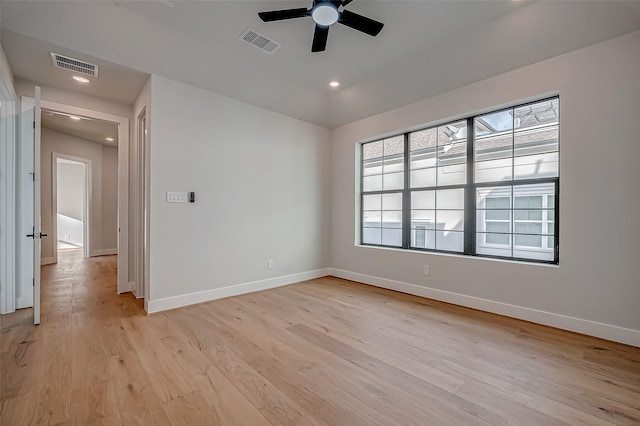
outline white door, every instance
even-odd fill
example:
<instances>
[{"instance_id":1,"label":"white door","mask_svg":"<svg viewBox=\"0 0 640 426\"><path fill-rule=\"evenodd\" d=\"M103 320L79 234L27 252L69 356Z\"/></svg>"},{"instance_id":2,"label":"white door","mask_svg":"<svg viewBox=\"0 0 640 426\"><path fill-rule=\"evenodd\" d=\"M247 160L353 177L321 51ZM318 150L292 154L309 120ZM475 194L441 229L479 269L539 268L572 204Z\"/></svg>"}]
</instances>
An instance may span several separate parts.
<instances>
[{"instance_id":1,"label":"white door","mask_svg":"<svg viewBox=\"0 0 640 426\"><path fill-rule=\"evenodd\" d=\"M34 255L33 268L33 273L34 277L33 282L33 308L34 324L40 324L40 294L41 250L41 238L48 235L41 232L41 175L40 171L41 167L41 109L40 105L41 97L40 87L36 86L35 91L34 122L34 138L33 173L34 189L33 216L35 226L33 240L33 251Z\"/></svg>"},{"instance_id":2,"label":"white door","mask_svg":"<svg viewBox=\"0 0 640 426\"><path fill-rule=\"evenodd\" d=\"M18 282L16 299L18 308L33 307L34 324L40 324L40 292L41 238L48 236L42 233L40 218L40 142L41 130L40 87L35 87L35 99L22 96L21 121L21 134L19 150L20 167L19 206L20 210L19 219L18 251L20 258L18 272Z\"/></svg>"}]
</instances>

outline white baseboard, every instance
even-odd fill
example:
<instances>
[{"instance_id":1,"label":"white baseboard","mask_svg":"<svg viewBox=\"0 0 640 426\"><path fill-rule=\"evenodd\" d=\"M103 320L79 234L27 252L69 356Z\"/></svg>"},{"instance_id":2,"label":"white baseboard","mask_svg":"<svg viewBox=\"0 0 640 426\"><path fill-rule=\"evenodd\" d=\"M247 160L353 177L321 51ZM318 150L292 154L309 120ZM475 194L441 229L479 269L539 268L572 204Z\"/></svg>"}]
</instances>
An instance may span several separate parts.
<instances>
[{"instance_id":1,"label":"white baseboard","mask_svg":"<svg viewBox=\"0 0 640 426\"><path fill-rule=\"evenodd\" d=\"M47 257L41 259L41 266L52 264L56 263L56 258L54 257Z\"/></svg>"},{"instance_id":2,"label":"white baseboard","mask_svg":"<svg viewBox=\"0 0 640 426\"><path fill-rule=\"evenodd\" d=\"M145 306L147 313L153 313L223 298L270 289L322 277L329 275L329 269L319 269L310 271L263 280L234 285L221 288L192 293L155 300L145 300Z\"/></svg>"},{"instance_id":3,"label":"white baseboard","mask_svg":"<svg viewBox=\"0 0 640 426\"><path fill-rule=\"evenodd\" d=\"M109 255L115 255L119 254L117 248L111 248L113 249L108 249L92 250L90 254L90 257L102 256Z\"/></svg>"},{"instance_id":4,"label":"white baseboard","mask_svg":"<svg viewBox=\"0 0 640 426\"><path fill-rule=\"evenodd\" d=\"M363 274L332 268L327 268L328 274L341 278L363 283L383 288L467 307L549 326L640 347L640 331L549 312L534 309L461 294Z\"/></svg>"}]
</instances>

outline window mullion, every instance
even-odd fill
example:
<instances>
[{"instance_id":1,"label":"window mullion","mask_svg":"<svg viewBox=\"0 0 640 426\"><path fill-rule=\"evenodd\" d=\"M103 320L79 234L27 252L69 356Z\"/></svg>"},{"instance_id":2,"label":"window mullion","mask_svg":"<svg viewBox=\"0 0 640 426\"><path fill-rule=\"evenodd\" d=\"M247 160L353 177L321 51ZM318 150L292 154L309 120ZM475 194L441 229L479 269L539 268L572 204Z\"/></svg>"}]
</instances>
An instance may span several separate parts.
<instances>
[{"instance_id":1,"label":"window mullion","mask_svg":"<svg viewBox=\"0 0 640 426\"><path fill-rule=\"evenodd\" d=\"M474 178L475 173L474 164L474 135L473 118L468 118L466 123L467 129L467 178L465 190L464 223L464 253L468 255L475 255L476 223L475 217L476 213L475 197Z\"/></svg>"},{"instance_id":2,"label":"window mullion","mask_svg":"<svg viewBox=\"0 0 640 426\"><path fill-rule=\"evenodd\" d=\"M411 244L411 203L410 180L410 158L409 133L404 133L404 185L402 193L402 247L406 249L410 248Z\"/></svg>"}]
</instances>

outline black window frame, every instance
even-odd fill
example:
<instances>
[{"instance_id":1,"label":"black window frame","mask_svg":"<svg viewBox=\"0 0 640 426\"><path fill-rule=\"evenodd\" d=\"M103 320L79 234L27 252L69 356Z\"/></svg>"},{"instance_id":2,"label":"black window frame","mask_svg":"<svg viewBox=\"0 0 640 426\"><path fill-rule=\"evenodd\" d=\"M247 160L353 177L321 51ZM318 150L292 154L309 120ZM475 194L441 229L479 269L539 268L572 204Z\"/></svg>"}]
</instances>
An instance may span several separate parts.
<instances>
[{"instance_id":1,"label":"black window frame","mask_svg":"<svg viewBox=\"0 0 640 426\"><path fill-rule=\"evenodd\" d=\"M447 120L436 124L391 135L387 137L360 143L360 189L360 213L359 220L360 238L359 245L367 247L382 247L415 251L440 253L515 261L559 265L559 247L560 175L560 120L558 116L558 176L524 179L514 179L513 174L510 180L475 183L475 141L474 120L479 117L549 101L557 100L559 110L560 96L556 95L524 103L518 103L511 106L452 120ZM476 252L477 189L485 187L512 187L551 183L555 186L554 209L553 260L484 254ZM435 186L411 188L410 183L410 134L466 120L466 180L464 184L438 186L436 181ZM456 251L415 247L411 246L411 193L421 191L433 191L464 188L463 251ZM370 191L364 191L364 162L363 147L367 144L401 136L404 138L404 167L403 171L404 185L402 189ZM402 246L366 243L363 241L364 231L364 195L381 195L391 193L402 193ZM516 234L512 228L510 233L512 253ZM512 204L511 211L515 210Z\"/></svg>"}]
</instances>

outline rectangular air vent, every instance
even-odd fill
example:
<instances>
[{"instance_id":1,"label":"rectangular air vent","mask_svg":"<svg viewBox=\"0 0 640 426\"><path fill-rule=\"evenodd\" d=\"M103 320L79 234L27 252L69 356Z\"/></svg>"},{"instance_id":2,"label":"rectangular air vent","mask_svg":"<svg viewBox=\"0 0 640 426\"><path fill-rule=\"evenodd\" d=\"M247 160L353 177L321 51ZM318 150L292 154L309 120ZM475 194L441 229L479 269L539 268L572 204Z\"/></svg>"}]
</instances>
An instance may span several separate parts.
<instances>
[{"instance_id":1,"label":"rectangular air vent","mask_svg":"<svg viewBox=\"0 0 640 426\"><path fill-rule=\"evenodd\" d=\"M267 53L272 54L280 45L280 44L254 31L249 28L247 28L240 37L240 39Z\"/></svg>"},{"instance_id":2,"label":"rectangular air vent","mask_svg":"<svg viewBox=\"0 0 640 426\"><path fill-rule=\"evenodd\" d=\"M51 56L55 67L79 73L87 75L94 77L98 77L98 65L93 64L61 55L52 52Z\"/></svg>"}]
</instances>

